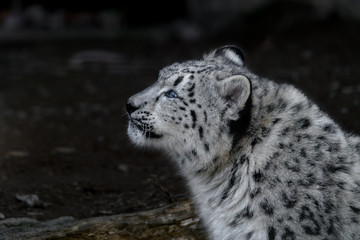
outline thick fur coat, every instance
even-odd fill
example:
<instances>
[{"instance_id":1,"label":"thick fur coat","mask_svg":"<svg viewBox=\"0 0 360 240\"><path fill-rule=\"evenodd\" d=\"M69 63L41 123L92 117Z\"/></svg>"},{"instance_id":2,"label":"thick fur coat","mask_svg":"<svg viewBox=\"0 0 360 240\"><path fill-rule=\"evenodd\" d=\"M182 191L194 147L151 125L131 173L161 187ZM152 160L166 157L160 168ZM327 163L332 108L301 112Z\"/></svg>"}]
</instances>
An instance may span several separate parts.
<instances>
[{"instance_id":1,"label":"thick fur coat","mask_svg":"<svg viewBox=\"0 0 360 240\"><path fill-rule=\"evenodd\" d=\"M158 81L148 88L130 98L127 103L129 118L128 135L134 144L162 149L170 155L187 181L200 216L209 233L210 238L216 240L278 240L282 239L305 240L350 240L360 239L360 138L346 133L325 113L302 93L291 85L279 84L256 75L243 66L243 56L240 50L232 46L226 46L213 51L202 59L176 63L161 70Z\"/></svg>"}]
</instances>

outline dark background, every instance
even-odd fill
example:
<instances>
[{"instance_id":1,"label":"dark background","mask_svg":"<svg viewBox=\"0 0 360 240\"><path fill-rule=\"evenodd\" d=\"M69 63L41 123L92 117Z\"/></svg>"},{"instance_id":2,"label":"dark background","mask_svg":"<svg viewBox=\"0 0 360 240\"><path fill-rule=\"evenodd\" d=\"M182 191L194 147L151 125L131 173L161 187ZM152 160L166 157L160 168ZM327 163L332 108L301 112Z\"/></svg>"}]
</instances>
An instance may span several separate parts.
<instances>
[{"instance_id":1,"label":"dark background","mask_svg":"<svg viewBox=\"0 0 360 240\"><path fill-rule=\"evenodd\" d=\"M258 74L279 81L296 85L333 117L346 131L359 134L360 74L359 48L360 36L360 7L358 2L349 0L319 1L275 1L271 0L245 1L224 0L146 1L14 1L0 1L0 218L25 217L45 220L67 215L81 218L130 212L159 207L188 197L184 182L167 158L159 153L144 149L138 149L130 144L126 134L127 118L124 107L127 98L156 80L159 69L171 63L201 56L212 49L225 44L235 44L243 49L247 66Z\"/></svg>"}]
</instances>

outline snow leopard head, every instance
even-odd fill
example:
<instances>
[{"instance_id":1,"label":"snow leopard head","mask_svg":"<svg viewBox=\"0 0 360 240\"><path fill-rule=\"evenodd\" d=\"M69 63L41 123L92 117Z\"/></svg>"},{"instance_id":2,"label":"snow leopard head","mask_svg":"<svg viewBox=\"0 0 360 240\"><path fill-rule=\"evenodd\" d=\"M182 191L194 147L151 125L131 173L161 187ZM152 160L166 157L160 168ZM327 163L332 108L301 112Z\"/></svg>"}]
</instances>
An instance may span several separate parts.
<instances>
[{"instance_id":1,"label":"snow leopard head","mask_svg":"<svg viewBox=\"0 0 360 240\"><path fill-rule=\"evenodd\" d=\"M246 75L247 71L243 66L243 55L238 48L231 46L226 46L217 49L206 55L200 60L192 60L181 63L175 63L161 70L157 81L151 86L129 98L126 104L129 119L128 134L131 140L137 145L154 147L164 149L168 152L183 156L190 155L184 158L195 158L206 155L210 156L229 149L236 135L239 131L239 125L244 125L249 118L247 108L251 101L251 81Z\"/></svg>"}]
</instances>

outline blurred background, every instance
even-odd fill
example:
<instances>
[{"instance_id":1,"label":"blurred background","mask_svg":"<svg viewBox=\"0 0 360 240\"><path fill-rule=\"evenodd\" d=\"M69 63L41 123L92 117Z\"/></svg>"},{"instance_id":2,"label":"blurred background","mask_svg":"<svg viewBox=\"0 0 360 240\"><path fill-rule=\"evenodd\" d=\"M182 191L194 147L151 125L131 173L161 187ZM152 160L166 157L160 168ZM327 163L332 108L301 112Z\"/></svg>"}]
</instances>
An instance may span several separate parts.
<instances>
[{"instance_id":1,"label":"blurred background","mask_svg":"<svg viewBox=\"0 0 360 240\"><path fill-rule=\"evenodd\" d=\"M201 58L202 54L222 45L233 44L240 46L244 52L246 65L261 76L296 85L333 117L346 130L352 133L360 134L359 108L360 100L360 0L283 0L224 0L122 1L14 0L0 2L0 220L15 217L28 217L40 220L46 220L64 216L84 218L150 209L188 198L184 182L166 157L157 152L136 148L130 144L126 134L127 118L124 107L127 98L156 80L159 69L174 62L194 58Z\"/></svg>"}]
</instances>

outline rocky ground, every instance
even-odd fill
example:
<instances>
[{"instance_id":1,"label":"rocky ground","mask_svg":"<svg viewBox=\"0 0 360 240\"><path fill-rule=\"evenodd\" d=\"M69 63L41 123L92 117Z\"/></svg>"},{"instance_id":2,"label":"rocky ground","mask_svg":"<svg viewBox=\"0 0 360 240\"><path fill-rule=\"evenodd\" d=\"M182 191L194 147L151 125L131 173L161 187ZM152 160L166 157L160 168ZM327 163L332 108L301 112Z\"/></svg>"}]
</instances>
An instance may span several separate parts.
<instances>
[{"instance_id":1,"label":"rocky ground","mask_svg":"<svg viewBox=\"0 0 360 240\"><path fill-rule=\"evenodd\" d=\"M360 112L360 29L358 24L334 18L321 21L300 22L292 25L277 23L270 30L266 23L255 22L249 27L243 27L240 31L189 43L166 39L159 42L142 39L103 38L89 39L48 39L5 41L0 43L0 219L27 218L42 221L68 216L79 219L144 211L164 206L187 199L188 194L183 181L167 158L159 153L143 149L137 149L129 143L126 133L127 116L124 112L124 105L128 97L155 81L160 68L175 61L201 57L202 53L219 46L230 43L242 46L246 56L246 64L254 71L277 81L292 83L300 88L334 118L345 130L360 134L359 116ZM0 226L5 224L0 220Z\"/></svg>"}]
</instances>

